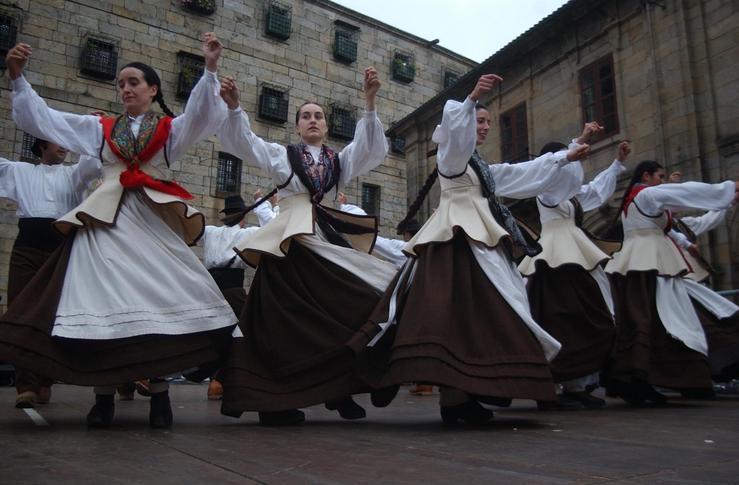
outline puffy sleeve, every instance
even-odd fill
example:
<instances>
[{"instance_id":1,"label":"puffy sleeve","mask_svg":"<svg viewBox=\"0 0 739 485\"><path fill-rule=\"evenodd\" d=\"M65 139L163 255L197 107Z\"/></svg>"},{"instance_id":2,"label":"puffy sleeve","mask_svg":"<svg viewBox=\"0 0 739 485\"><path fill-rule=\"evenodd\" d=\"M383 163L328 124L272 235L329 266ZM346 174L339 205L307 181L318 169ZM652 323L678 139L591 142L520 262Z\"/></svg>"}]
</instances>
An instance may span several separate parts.
<instances>
[{"instance_id":1,"label":"puffy sleeve","mask_svg":"<svg viewBox=\"0 0 739 485\"><path fill-rule=\"evenodd\" d=\"M276 217L275 213L270 202L266 201L254 208L254 211L257 216L260 227L263 227Z\"/></svg>"},{"instance_id":2,"label":"puffy sleeve","mask_svg":"<svg viewBox=\"0 0 739 485\"><path fill-rule=\"evenodd\" d=\"M618 178L620 174L627 170L619 160L616 160L605 170L601 172L588 184L582 185L576 196L580 202L584 211L588 211L596 209L606 203L611 197L615 191Z\"/></svg>"},{"instance_id":3,"label":"puffy sleeve","mask_svg":"<svg viewBox=\"0 0 739 485\"><path fill-rule=\"evenodd\" d=\"M81 155L78 162L73 168L71 175L73 187L78 191L84 192L92 181L101 177L102 175L102 163L99 158L86 155Z\"/></svg>"},{"instance_id":4,"label":"puffy sleeve","mask_svg":"<svg viewBox=\"0 0 739 485\"><path fill-rule=\"evenodd\" d=\"M668 236L683 249L687 249L692 243L687 237L687 236L673 229L668 232Z\"/></svg>"},{"instance_id":5,"label":"puffy sleeve","mask_svg":"<svg viewBox=\"0 0 739 485\"><path fill-rule=\"evenodd\" d=\"M440 172L448 176L456 175L464 171L475 149L477 136L476 131L475 102L468 97L462 103L452 100L448 100L444 107L441 124L436 127L431 139L438 144L437 165Z\"/></svg>"},{"instance_id":6,"label":"puffy sleeve","mask_svg":"<svg viewBox=\"0 0 739 485\"><path fill-rule=\"evenodd\" d=\"M639 207L641 211L649 215L657 215L666 210L681 210L696 209L717 210L728 208L734 199L735 189L735 182L730 181L714 184L692 182L670 183L648 187L637 194L634 200Z\"/></svg>"},{"instance_id":7,"label":"puffy sleeve","mask_svg":"<svg viewBox=\"0 0 739 485\"><path fill-rule=\"evenodd\" d=\"M567 152L561 151L554 153L547 153L531 161L513 164L503 163L488 166L492 172L496 187L496 195L518 199L535 197L547 191L549 201L548 205L556 205L567 199L571 195L567 184L555 184L559 170L568 164Z\"/></svg>"},{"instance_id":8,"label":"puffy sleeve","mask_svg":"<svg viewBox=\"0 0 739 485\"><path fill-rule=\"evenodd\" d=\"M176 161L191 147L217 132L225 120L228 111L225 103L220 96L220 84L215 73L206 69L201 77L192 90L182 114L173 119L168 143L169 155L170 160Z\"/></svg>"},{"instance_id":9,"label":"puffy sleeve","mask_svg":"<svg viewBox=\"0 0 739 485\"><path fill-rule=\"evenodd\" d=\"M383 127L375 111L365 111L362 117L356 126L354 138L339 154L341 172L339 188L346 187L353 178L367 173L381 164L387 156L388 146Z\"/></svg>"},{"instance_id":10,"label":"puffy sleeve","mask_svg":"<svg viewBox=\"0 0 739 485\"><path fill-rule=\"evenodd\" d=\"M49 108L45 101L39 96L23 76L11 81L13 91L11 97L13 119L19 128L35 137L50 141L80 155L97 156L102 143L102 127L99 117L91 115L82 115L63 112Z\"/></svg>"},{"instance_id":11,"label":"puffy sleeve","mask_svg":"<svg viewBox=\"0 0 739 485\"><path fill-rule=\"evenodd\" d=\"M727 213L727 209L723 209L721 210L716 210L708 212L702 216L694 217L683 217L679 219L685 224L698 236L719 226L723 221Z\"/></svg>"},{"instance_id":12,"label":"puffy sleeve","mask_svg":"<svg viewBox=\"0 0 739 485\"><path fill-rule=\"evenodd\" d=\"M284 183L291 174L291 168L288 161L286 148L279 144L266 142L252 132L248 116L240 107L233 110L229 110L227 118L222 127L219 135L222 146L225 151L243 159L248 164L261 169L268 173L277 184Z\"/></svg>"},{"instance_id":13,"label":"puffy sleeve","mask_svg":"<svg viewBox=\"0 0 739 485\"><path fill-rule=\"evenodd\" d=\"M17 200L17 196L15 176L15 172L18 162L10 161L0 157L0 197L7 198L13 200Z\"/></svg>"}]
</instances>

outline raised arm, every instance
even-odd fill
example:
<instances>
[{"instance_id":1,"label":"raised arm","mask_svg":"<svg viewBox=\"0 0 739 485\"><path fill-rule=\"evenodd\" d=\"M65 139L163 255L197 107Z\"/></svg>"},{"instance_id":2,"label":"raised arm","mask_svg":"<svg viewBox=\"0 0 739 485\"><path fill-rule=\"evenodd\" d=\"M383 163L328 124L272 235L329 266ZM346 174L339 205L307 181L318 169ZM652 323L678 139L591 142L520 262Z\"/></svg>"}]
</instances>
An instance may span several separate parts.
<instances>
[{"instance_id":1,"label":"raised arm","mask_svg":"<svg viewBox=\"0 0 739 485\"><path fill-rule=\"evenodd\" d=\"M20 162L11 161L4 158L0 158L0 197L7 198L16 201L17 199L16 183L15 178L15 170L19 169L18 163Z\"/></svg>"},{"instance_id":2,"label":"raised arm","mask_svg":"<svg viewBox=\"0 0 739 485\"><path fill-rule=\"evenodd\" d=\"M102 161L97 157L93 157L86 155L81 155L78 162L74 167L71 175L73 185L76 191L80 192L84 192L92 181L101 177L102 175Z\"/></svg>"},{"instance_id":3,"label":"raised arm","mask_svg":"<svg viewBox=\"0 0 739 485\"><path fill-rule=\"evenodd\" d=\"M279 144L266 142L252 132L248 115L240 107L240 94L234 78L227 77L222 81L221 94L228 108L228 115L218 135L224 150L242 159L248 164L260 168L266 172L277 182L283 182L290 176L291 170L287 157L287 152L285 147Z\"/></svg>"},{"instance_id":4,"label":"raised arm","mask_svg":"<svg viewBox=\"0 0 739 485\"><path fill-rule=\"evenodd\" d=\"M576 196L580 202L584 211L594 210L607 202L615 192L618 176L626 170L620 160L615 160L608 168L601 172L589 183L581 186L580 190Z\"/></svg>"},{"instance_id":5,"label":"raised arm","mask_svg":"<svg viewBox=\"0 0 739 485\"><path fill-rule=\"evenodd\" d=\"M353 141L342 150L339 155L341 166L341 176L339 185L340 189L346 186L353 177L365 174L378 166L385 160L388 150L387 141L384 134L384 129L375 110L375 104L376 94L381 85L376 70L370 67L365 69L364 74L365 110L356 127Z\"/></svg>"},{"instance_id":6,"label":"raised arm","mask_svg":"<svg viewBox=\"0 0 739 485\"><path fill-rule=\"evenodd\" d=\"M183 113L173 120L168 144L170 160L176 161L191 147L217 132L227 116L227 110L226 105L220 96L220 85L216 73L218 60L222 52L223 46L213 33L206 33L203 48L206 64L205 71L191 92Z\"/></svg>"},{"instance_id":7,"label":"raised arm","mask_svg":"<svg viewBox=\"0 0 739 485\"><path fill-rule=\"evenodd\" d=\"M726 181L721 183L711 184L696 182L671 183L648 187L640 192L634 200L641 211L649 215L658 215L664 210L680 210L695 209L720 210L729 207L736 197L737 191L737 183L732 181Z\"/></svg>"}]
</instances>

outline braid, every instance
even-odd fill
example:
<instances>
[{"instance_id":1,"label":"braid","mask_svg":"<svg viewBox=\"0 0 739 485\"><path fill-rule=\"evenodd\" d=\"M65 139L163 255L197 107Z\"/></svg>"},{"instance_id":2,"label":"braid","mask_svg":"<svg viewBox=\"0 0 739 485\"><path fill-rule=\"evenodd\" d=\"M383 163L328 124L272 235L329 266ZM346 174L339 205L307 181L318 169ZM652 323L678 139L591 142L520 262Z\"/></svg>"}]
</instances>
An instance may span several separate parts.
<instances>
[{"instance_id":1,"label":"braid","mask_svg":"<svg viewBox=\"0 0 739 485\"><path fill-rule=\"evenodd\" d=\"M406 223L415 217L428 193L438 177L438 167L431 172L413 203L411 205L404 219L398 223L397 230L400 231Z\"/></svg>"},{"instance_id":2,"label":"braid","mask_svg":"<svg viewBox=\"0 0 739 485\"><path fill-rule=\"evenodd\" d=\"M157 101L160 107L165 114L173 118L177 116L168 108L168 107L165 103L161 91L158 91L154 99Z\"/></svg>"},{"instance_id":3,"label":"braid","mask_svg":"<svg viewBox=\"0 0 739 485\"><path fill-rule=\"evenodd\" d=\"M659 169L664 168L658 162L650 160L644 160L638 164L635 168L628 186L627 187L623 194L619 207L612 225L616 225L619 221L620 214L623 210L623 206L632 190L632 189L636 184L641 182L644 173L653 174Z\"/></svg>"},{"instance_id":4,"label":"braid","mask_svg":"<svg viewBox=\"0 0 739 485\"><path fill-rule=\"evenodd\" d=\"M271 198L276 195L280 187L276 187L270 192L256 201L256 202L242 211L240 220L250 212L263 203Z\"/></svg>"}]
</instances>

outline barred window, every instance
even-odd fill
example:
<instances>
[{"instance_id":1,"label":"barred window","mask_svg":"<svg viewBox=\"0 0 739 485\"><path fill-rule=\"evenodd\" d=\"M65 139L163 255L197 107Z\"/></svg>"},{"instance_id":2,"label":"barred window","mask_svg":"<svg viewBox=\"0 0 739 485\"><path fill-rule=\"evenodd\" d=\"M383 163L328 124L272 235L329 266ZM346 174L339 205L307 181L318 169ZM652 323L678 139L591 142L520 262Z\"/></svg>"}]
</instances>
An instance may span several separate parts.
<instances>
[{"instance_id":1,"label":"barred window","mask_svg":"<svg viewBox=\"0 0 739 485\"><path fill-rule=\"evenodd\" d=\"M336 105L332 105L329 120L329 135L335 138L347 140L351 140L354 136L356 121L354 110L352 108Z\"/></svg>"},{"instance_id":2,"label":"barred window","mask_svg":"<svg viewBox=\"0 0 739 485\"><path fill-rule=\"evenodd\" d=\"M280 123L285 123L288 118L288 114L289 96L286 90L275 86L265 84L262 86L261 93L259 97L259 109L258 111L260 118Z\"/></svg>"},{"instance_id":3,"label":"barred window","mask_svg":"<svg viewBox=\"0 0 739 485\"><path fill-rule=\"evenodd\" d=\"M240 192L242 160L226 152L219 152L217 172L216 191L218 196L223 196Z\"/></svg>"},{"instance_id":4,"label":"barred window","mask_svg":"<svg viewBox=\"0 0 739 485\"><path fill-rule=\"evenodd\" d=\"M359 28L350 24L337 20L335 22L334 45L333 53L335 59L343 63L350 64L357 60L358 40Z\"/></svg>"},{"instance_id":5,"label":"barred window","mask_svg":"<svg viewBox=\"0 0 739 485\"><path fill-rule=\"evenodd\" d=\"M380 212L380 187L376 185L362 183L362 198L361 202L362 208L368 215L379 216Z\"/></svg>"},{"instance_id":6,"label":"barred window","mask_svg":"<svg viewBox=\"0 0 739 485\"><path fill-rule=\"evenodd\" d=\"M39 159L31 150L36 140L34 136L24 132L23 137L20 158L23 161L34 163L38 163Z\"/></svg>"},{"instance_id":7,"label":"barred window","mask_svg":"<svg viewBox=\"0 0 739 485\"><path fill-rule=\"evenodd\" d=\"M500 115L501 160L507 162L516 162L525 161L529 159L526 107L525 101Z\"/></svg>"},{"instance_id":8,"label":"barred window","mask_svg":"<svg viewBox=\"0 0 739 485\"><path fill-rule=\"evenodd\" d=\"M6 67L5 62L5 57L10 49L16 44L17 32L16 20L11 15L0 15L0 69L4 69Z\"/></svg>"},{"instance_id":9,"label":"barred window","mask_svg":"<svg viewBox=\"0 0 739 485\"><path fill-rule=\"evenodd\" d=\"M460 74L454 71L450 70L445 70L444 77L443 86L445 90L457 82L461 76Z\"/></svg>"},{"instance_id":10,"label":"barred window","mask_svg":"<svg viewBox=\"0 0 739 485\"><path fill-rule=\"evenodd\" d=\"M580 70L579 75L583 123L592 121L596 121L604 126L604 131L594 136L591 142L610 136L619 132L619 125L616 98L615 80L612 55L609 54Z\"/></svg>"},{"instance_id":11,"label":"barred window","mask_svg":"<svg viewBox=\"0 0 739 485\"><path fill-rule=\"evenodd\" d=\"M413 54L396 51L394 55L391 70L393 79L405 83L412 83L415 77L416 67Z\"/></svg>"},{"instance_id":12,"label":"barred window","mask_svg":"<svg viewBox=\"0 0 739 485\"><path fill-rule=\"evenodd\" d=\"M188 99L191 92L203 74L205 67L205 60L203 56L192 54L181 50L177 55L177 60L180 70L178 78L178 82L176 96L177 99L184 100Z\"/></svg>"},{"instance_id":13,"label":"barred window","mask_svg":"<svg viewBox=\"0 0 739 485\"><path fill-rule=\"evenodd\" d=\"M87 37L81 51L81 58L80 69L83 74L103 80L111 80L115 79L116 75L118 56L117 50L115 44L111 42L91 37Z\"/></svg>"},{"instance_id":14,"label":"barred window","mask_svg":"<svg viewBox=\"0 0 739 485\"><path fill-rule=\"evenodd\" d=\"M272 1L268 4L265 22L265 33L270 36L282 40L286 40L290 37L291 33L292 6Z\"/></svg>"}]
</instances>

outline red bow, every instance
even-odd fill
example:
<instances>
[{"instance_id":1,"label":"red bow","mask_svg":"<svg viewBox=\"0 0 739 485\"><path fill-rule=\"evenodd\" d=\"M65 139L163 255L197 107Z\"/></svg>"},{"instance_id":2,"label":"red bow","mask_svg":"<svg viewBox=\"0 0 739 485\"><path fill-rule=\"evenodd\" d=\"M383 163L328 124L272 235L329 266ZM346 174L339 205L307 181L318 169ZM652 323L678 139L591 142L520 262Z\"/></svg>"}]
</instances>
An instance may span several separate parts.
<instances>
[{"instance_id":1,"label":"red bow","mask_svg":"<svg viewBox=\"0 0 739 485\"><path fill-rule=\"evenodd\" d=\"M193 195L174 181L163 180L154 178L140 169L137 163L131 163L126 170L120 174L119 181L123 187L129 189L147 187L157 191L175 196L184 199L192 199Z\"/></svg>"}]
</instances>

